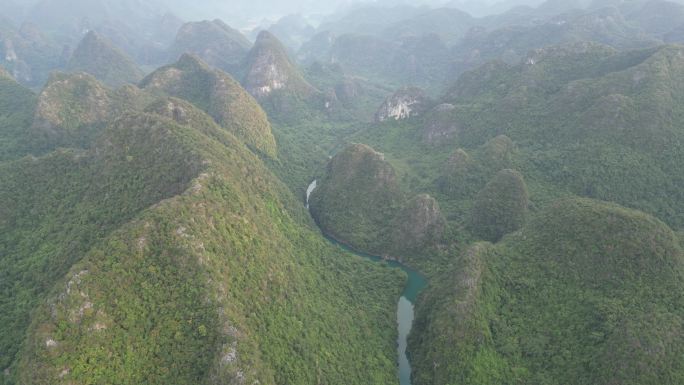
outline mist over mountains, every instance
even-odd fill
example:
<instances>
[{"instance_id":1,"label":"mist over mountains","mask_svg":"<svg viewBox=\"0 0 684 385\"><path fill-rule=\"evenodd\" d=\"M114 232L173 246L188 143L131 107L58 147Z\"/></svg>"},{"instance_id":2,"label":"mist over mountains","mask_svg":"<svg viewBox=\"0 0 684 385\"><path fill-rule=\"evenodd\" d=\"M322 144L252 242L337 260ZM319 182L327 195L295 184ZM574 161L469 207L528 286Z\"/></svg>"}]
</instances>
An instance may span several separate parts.
<instances>
[{"instance_id":1,"label":"mist over mountains","mask_svg":"<svg viewBox=\"0 0 684 385\"><path fill-rule=\"evenodd\" d=\"M227 1L133 0L4 0L0 10L0 385L148 384L153 385L513 385L684 385L684 28L684 0L358 0Z\"/></svg>"},{"instance_id":2,"label":"mist over mountains","mask_svg":"<svg viewBox=\"0 0 684 385\"><path fill-rule=\"evenodd\" d=\"M240 28L248 27L265 19L275 20L288 14L315 15L323 15L365 5L392 6L400 5L421 6L444 6L457 7L478 15L504 11L514 6L523 5L536 5L542 0L511 0L507 1L493 0L333 0L298 0L278 1L274 0L252 1L239 1L205 0L190 2L175 0L124 0L115 2L104 2L108 8L123 10L132 7L137 10L144 9L159 13L172 12L185 21L220 18ZM54 1L46 0L7 0L1 13L19 23L29 17L36 22L42 10L47 10ZM71 1L67 8L72 9L84 10L78 1ZM84 3L98 4L98 1Z\"/></svg>"}]
</instances>

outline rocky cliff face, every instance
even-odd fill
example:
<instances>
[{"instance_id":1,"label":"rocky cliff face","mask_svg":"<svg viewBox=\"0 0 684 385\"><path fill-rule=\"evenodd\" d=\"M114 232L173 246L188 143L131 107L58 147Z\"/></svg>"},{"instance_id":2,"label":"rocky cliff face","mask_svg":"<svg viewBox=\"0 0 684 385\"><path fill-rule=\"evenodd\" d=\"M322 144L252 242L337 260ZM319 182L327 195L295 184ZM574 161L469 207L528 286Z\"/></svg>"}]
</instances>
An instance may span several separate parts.
<instances>
[{"instance_id":1,"label":"rocky cliff face","mask_svg":"<svg viewBox=\"0 0 684 385\"><path fill-rule=\"evenodd\" d=\"M258 99L263 99L278 91L283 90L300 97L310 96L315 90L302 76L287 56L286 50L274 35L266 31L262 31L258 36L256 41L246 60L246 75L243 83L248 92Z\"/></svg>"},{"instance_id":2,"label":"rocky cliff face","mask_svg":"<svg viewBox=\"0 0 684 385\"><path fill-rule=\"evenodd\" d=\"M8 62L13 62L18 60L18 56L14 48L14 45L12 40L8 38L6 38L3 42L3 48L4 60Z\"/></svg>"},{"instance_id":3,"label":"rocky cliff face","mask_svg":"<svg viewBox=\"0 0 684 385\"><path fill-rule=\"evenodd\" d=\"M187 54L181 57L177 63L162 68L149 75L141 84L144 89L154 93L161 93L186 100L201 108L211 116L223 127L230 131L249 146L271 157L276 155L276 145L267 116L253 97L251 96L229 75L219 70L214 70L195 56Z\"/></svg>"},{"instance_id":4,"label":"rocky cliff face","mask_svg":"<svg viewBox=\"0 0 684 385\"><path fill-rule=\"evenodd\" d=\"M45 36L33 25L27 23L16 29L0 16L0 63L20 83L30 86L41 86L48 78L50 72L63 65L61 55L62 47L52 41Z\"/></svg>"},{"instance_id":5,"label":"rocky cliff face","mask_svg":"<svg viewBox=\"0 0 684 385\"><path fill-rule=\"evenodd\" d=\"M421 89L417 88L402 88L385 101L376 113L375 118L376 122L382 122L390 120L403 120L414 116L418 116L424 113L429 102L427 97Z\"/></svg>"}]
</instances>

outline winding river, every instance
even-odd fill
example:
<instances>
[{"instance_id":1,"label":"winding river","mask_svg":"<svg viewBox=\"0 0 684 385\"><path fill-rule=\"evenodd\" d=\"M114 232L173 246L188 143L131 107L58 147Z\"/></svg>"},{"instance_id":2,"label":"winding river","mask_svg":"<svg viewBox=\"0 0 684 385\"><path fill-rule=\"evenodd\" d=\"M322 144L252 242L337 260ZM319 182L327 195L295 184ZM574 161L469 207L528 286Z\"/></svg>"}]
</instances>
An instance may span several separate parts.
<instances>
[{"instance_id":1,"label":"winding river","mask_svg":"<svg viewBox=\"0 0 684 385\"><path fill-rule=\"evenodd\" d=\"M397 310L398 340L398 376L400 381L400 385L411 385L411 368L407 346L407 340L413 325L414 317L414 304L420 291L427 285L426 279L418 272L399 262L393 261L386 261L390 266L399 268L408 274L408 280L406 285L399 300ZM366 254L352 249L345 245L338 242L330 237L325 237L332 243L341 247L349 252L370 260L377 262L384 262L383 258ZM311 194L317 187L317 182L315 179L308 187L306 191L306 207L309 208L309 198Z\"/></svg>"}]
</instances>

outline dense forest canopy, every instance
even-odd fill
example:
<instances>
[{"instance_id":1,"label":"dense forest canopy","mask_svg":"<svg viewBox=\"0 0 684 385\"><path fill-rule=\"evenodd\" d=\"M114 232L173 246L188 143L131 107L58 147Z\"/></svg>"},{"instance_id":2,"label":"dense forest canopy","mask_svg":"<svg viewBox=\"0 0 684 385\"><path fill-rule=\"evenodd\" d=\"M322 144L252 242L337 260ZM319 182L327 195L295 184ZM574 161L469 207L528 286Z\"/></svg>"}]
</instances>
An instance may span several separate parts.
<instances>
[{"instance_id":1,"label":"dense forest canopy","mask_svg":"<svg viewBox=\"0 0 684 385\"><path fill-rule=\"evenodd\" d=\"M201 384L328 385L683 384L684 376L684 0L504 0L347 1L5 0L0 8L0 384Z\"/></svg>"}]
</instances>

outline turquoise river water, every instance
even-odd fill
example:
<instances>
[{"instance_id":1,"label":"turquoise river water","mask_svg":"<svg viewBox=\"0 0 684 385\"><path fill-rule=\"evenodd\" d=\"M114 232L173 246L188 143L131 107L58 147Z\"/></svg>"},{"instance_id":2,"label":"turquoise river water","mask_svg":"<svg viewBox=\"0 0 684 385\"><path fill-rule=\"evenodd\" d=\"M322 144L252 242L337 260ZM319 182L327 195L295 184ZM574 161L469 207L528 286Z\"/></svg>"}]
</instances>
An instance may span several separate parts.
<instances>
[{"instance_id":1,"label":"turquoise river water","mask_svg":"<svg viewBox=\"0 0 684 385\"><path fill-rule=\"evenodd\" d=\"M413 325L414 317L414 304L420 291L427 285L427 280L418 272L396 261L385 261L380 257L367 254L354 250L347 246L329 237L325 237L332 243L344 249L348 252L379 263L386 263L390 266L402 269L408 276L407 283L398 302L397 313L398 341L397 340L398 358L398 376L400 381L400 385L411 385L411 372L410 357L407 350L407 340ZM308 187L306 193L306 207L309 208L309 197L318 185L315 179Z\"/></svg>"}]
</instances>

